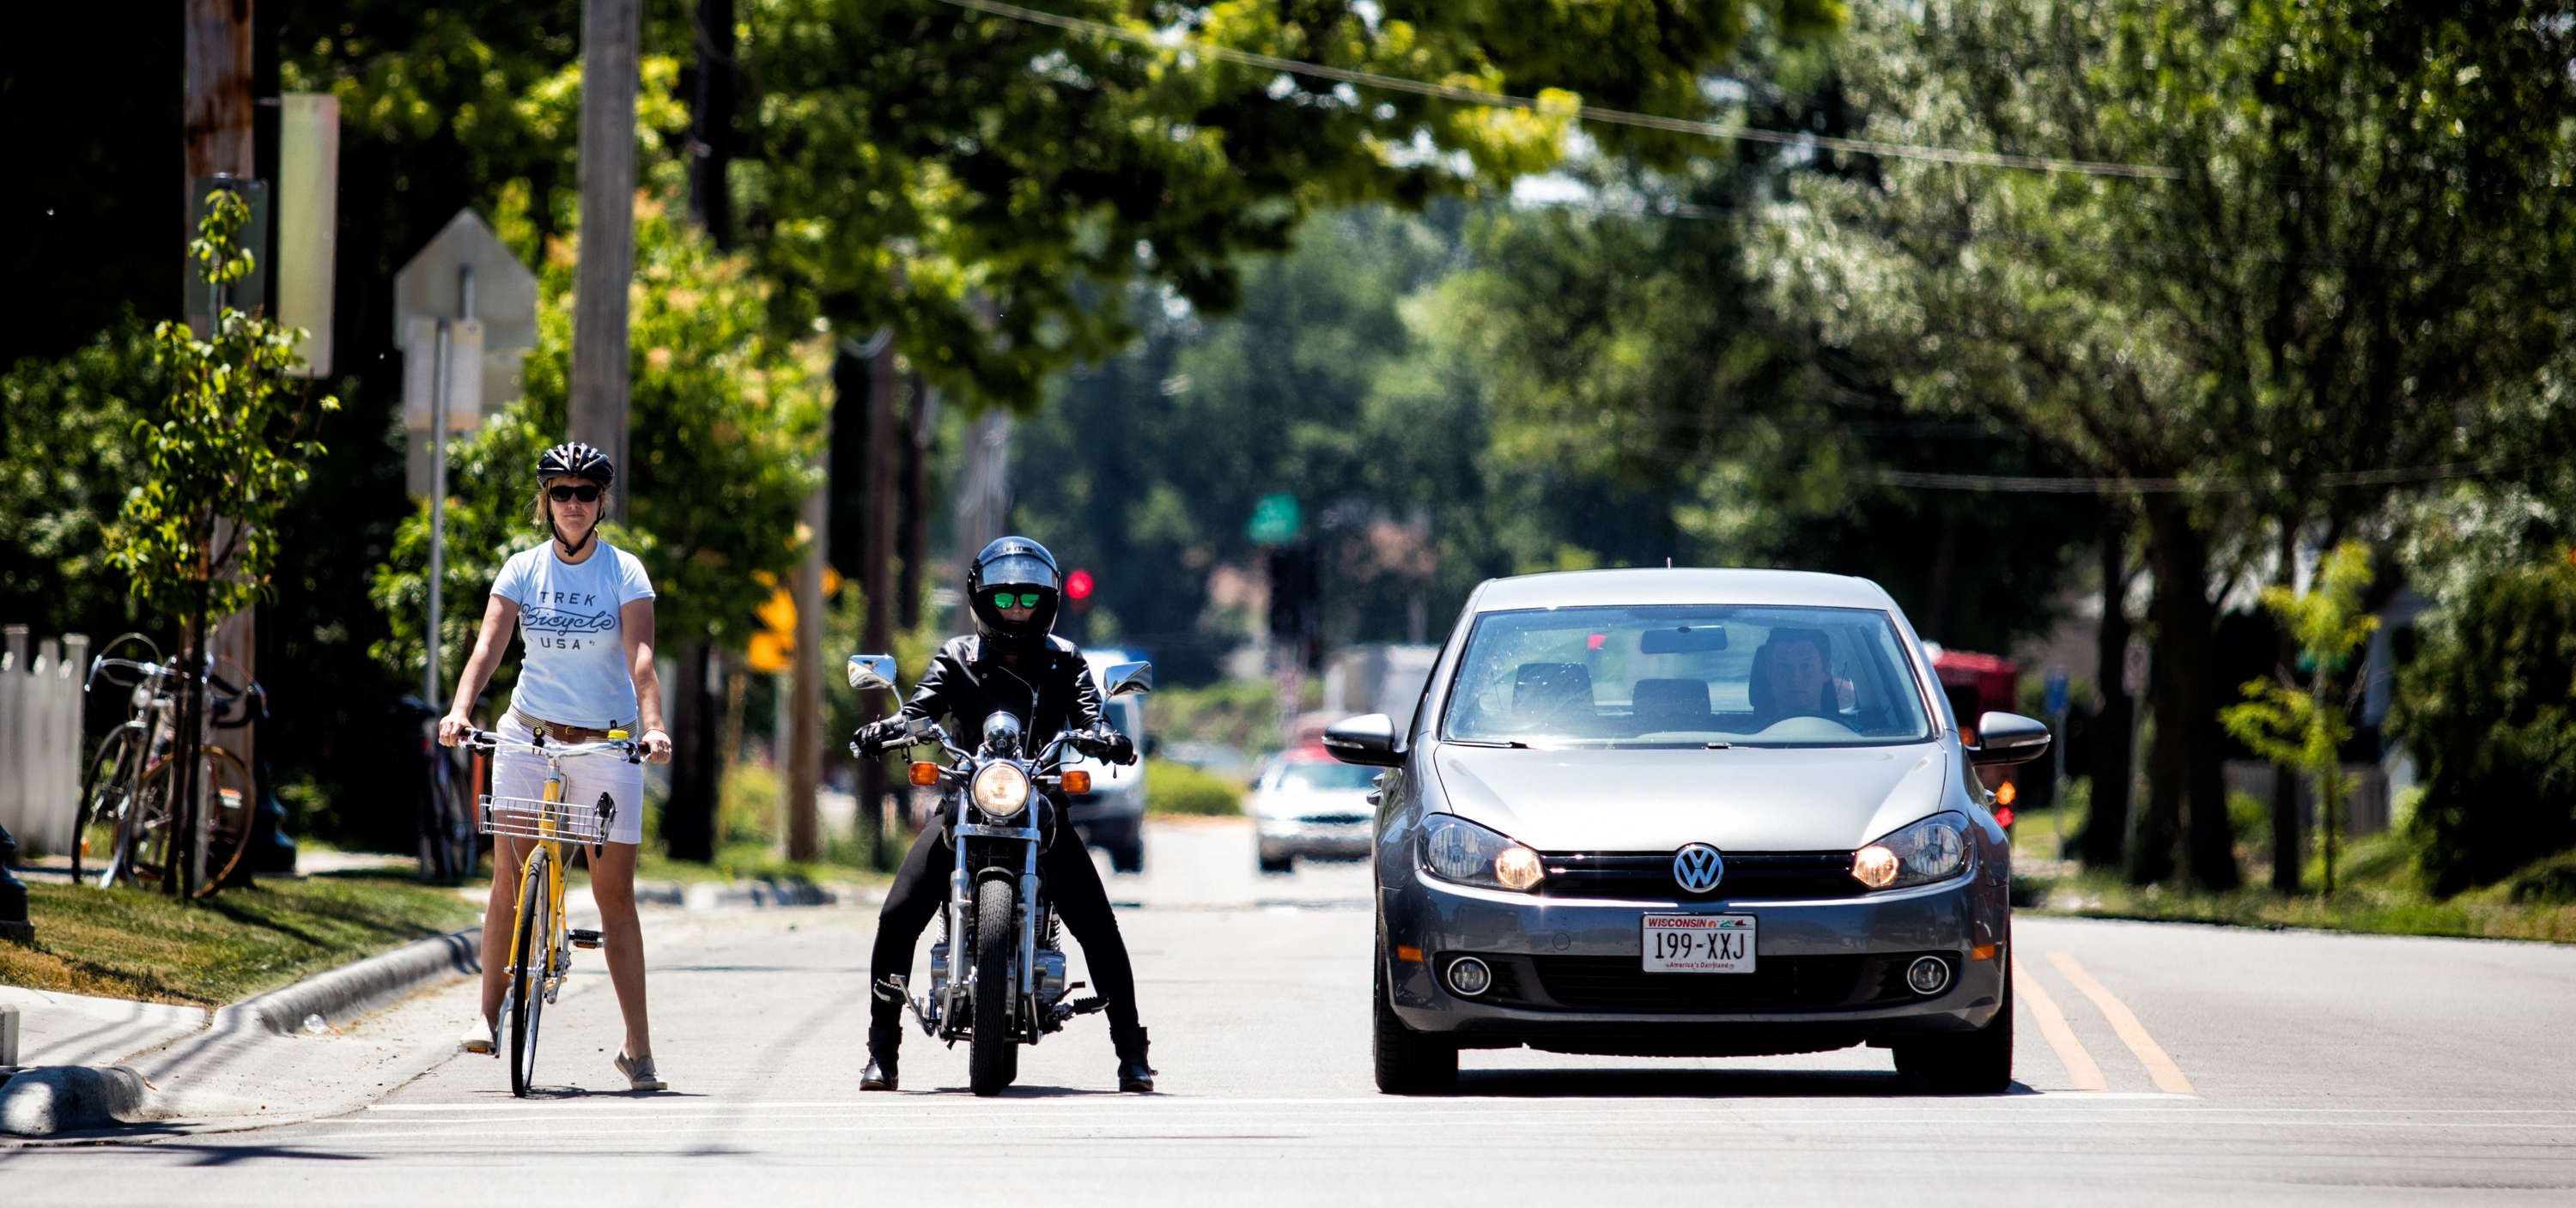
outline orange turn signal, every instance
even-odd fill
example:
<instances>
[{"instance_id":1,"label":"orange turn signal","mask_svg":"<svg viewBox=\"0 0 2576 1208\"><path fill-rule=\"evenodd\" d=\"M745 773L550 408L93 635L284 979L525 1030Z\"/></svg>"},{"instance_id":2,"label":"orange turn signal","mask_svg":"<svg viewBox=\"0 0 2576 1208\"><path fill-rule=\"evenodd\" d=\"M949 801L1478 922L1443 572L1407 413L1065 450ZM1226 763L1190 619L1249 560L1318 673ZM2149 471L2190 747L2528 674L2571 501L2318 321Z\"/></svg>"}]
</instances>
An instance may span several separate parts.
<instances>
[{"instance_id":1,"label":"orange turn signal","mask_svg":"<svg viewBox=\"0 0 2576 1208\"><path fill-rule=\"evenodd\" d=\"M908 773L909 783L916 786L935 786L939 779L940 764L926 761L916 761L909 764Z\"/></svg>"},{"instance_id":2,"label":"orange turn signal","mask_svg":"<svg viewBox=\"0 0 2576 1208\"><path fill-rule=\"evenodd\" d=\"M2004 806L2011 806L2017 801L2017 789L2014 782L2006 781L1995 790L1994 794L1997 804Z\"/></svg>"},{"instance_id":3,"label":"orange turn signal","mask_svg":"<svg viewBox=\"0 0 2576 1208\"><path fill-rule=\"evenodd\" d=\"M1998 949L1997 945L1990 944L1976 946L1971 949L1971 962L1979 962L1994 959Z\"/></svg>"},{"instance_id":4,"label":"orange turn signal","mask_svg":"<svg viewBox=\"0 0 2576 1208\"><path fill-rule=\"evenodd\" d=\"M1407 945L1399 945L1395 951L1397 959L1409 962L1420 963L1423 959L1423 953L1419 947Z\"/></svg>"},{"instance_id":5,"label":"orange turn signal","mask_svg":"<svg viewBox=\"0 0 2576 1208\"><path fill-rule=\"evenodd\" d=\"M1078 769L1064 772L1061 781L1063 790L1070 794L1084 794L1090 792L1092 787L1090 772Z\"/></svg>"}]
</instances>

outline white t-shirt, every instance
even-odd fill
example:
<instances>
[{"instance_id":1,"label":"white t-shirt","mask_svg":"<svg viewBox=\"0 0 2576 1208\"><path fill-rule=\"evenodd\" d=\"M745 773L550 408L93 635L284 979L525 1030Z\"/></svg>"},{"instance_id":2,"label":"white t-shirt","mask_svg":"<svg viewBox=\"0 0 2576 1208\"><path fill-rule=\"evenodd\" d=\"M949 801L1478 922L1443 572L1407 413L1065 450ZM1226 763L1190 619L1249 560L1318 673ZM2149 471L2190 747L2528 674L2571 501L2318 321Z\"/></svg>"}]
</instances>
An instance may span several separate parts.
<instances>
[{"instance_id":1,"label":"white t-shirt","mask_svg":"<svg viewBox=\"0 0 2576 1208\"><path fill-rule=\"evenodd\" d=\"M631 727L639 716L636 693L623 648L620 608L627 602L655 597L645 570L634 556L603 542L578 565L561 561L552 541L510 557L496 578L490 593L518 604L524 657L521 674L512 695L513 708L536 719L589 728Z\"/></svg>"}]
</instances>

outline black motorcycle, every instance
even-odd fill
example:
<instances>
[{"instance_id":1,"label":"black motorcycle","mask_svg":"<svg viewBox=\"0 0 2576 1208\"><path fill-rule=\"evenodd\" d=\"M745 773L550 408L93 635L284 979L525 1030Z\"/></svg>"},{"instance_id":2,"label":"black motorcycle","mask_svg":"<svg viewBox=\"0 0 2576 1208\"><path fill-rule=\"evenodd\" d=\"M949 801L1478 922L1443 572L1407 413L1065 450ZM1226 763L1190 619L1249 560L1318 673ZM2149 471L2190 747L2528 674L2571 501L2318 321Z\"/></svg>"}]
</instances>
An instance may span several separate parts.
<instances>
[{"instance_id":1,"label":"black motorcycle","mask_svg":"<svg viewBox=\"0 0 2576 1208\"><path fill-rule=\"evenodd\" d=\"M903 977L890 977L875 987L878 996L905 1004L929 1035L952 1044L968 1042L970 1087L977 1096L996 1095L1016 1078L1018 1049L1060 1029L1071 1017L1103 1009L1105 998L1069 999L1084 983L1067 983L1058 921L1039 870L1039 854L1052 827L1067 826L1042 788L1077 794L1090 791L1088 772L1059 770L1063 753L1079 740L1108 736L1071 730L1055 735L1030 756L1021 718L999 711L984 719L981 750L966 751L937 724L918 720L873 752L850 745L858 758L934 742L949 754L951 763L914 762L908 782L941 789L940 819L955 855L949 897L932 950L930 992L914 998ZM892 656L856 654L848 662L848 683L861 690L892 690L896 671ZM1103 686L1111 699L1152 689L1152 664L1133 661L1108 668ZM952 963L952 952L964 956L962 970Z\"/></svg>"}]
</instances>

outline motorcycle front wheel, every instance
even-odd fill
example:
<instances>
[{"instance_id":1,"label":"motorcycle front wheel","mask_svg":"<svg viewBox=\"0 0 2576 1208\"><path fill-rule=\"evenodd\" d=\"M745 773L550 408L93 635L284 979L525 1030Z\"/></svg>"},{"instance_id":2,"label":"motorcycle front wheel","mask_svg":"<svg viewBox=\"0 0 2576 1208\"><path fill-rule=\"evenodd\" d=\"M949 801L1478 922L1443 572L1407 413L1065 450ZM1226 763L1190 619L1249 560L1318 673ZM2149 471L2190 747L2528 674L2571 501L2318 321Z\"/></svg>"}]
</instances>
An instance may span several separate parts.
<instances>
[{"instance_id":1,"label":"motorcycle front wheel","mask_svg":"<svg viewBox=\"0 0 2576 1208\"><path fill-rule=\"evenodd\" d=\"M977 1096L996 1096L1016 1077L1016 1054L1013 1002L1017 986L1012 957L1017 930L1014 924L1014 895L1009 882L990 879L978 885L973 998L973 1031L970 1041L970 1089Z\"/></svg>"}]
</instances>

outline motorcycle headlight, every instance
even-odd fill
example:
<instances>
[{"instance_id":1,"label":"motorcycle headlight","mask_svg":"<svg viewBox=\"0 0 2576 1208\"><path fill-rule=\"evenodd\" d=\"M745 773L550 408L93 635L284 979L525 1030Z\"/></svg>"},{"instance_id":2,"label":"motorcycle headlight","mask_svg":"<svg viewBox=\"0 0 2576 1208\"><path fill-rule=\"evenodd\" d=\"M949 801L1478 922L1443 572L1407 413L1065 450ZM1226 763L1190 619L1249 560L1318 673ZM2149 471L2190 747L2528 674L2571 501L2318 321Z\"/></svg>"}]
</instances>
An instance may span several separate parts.
<instances>
[{"instance_id":1,"label":"motorcycle headlight","mask_svg":"<svg viewBox=\"0 0 2576 1208\"><path fill-rule=\"evenodd\" d=\"M1876 841L1856 852L1851 875L1872 890L1908 887L1947 879L1965 872L1968 862L1967 818L1958 812L1946 812L1910 825Z\"/></svg>"},{"instance_id":2,"label":"motorcycle headlight","mask_svg":"<svg viewBox=\"0 0 2576 1208\"><path fill-rule=\"evenodd\" d=\"M997 819L1008 819L1020 813L1027 804L1030 782L1025 772L1015 764L997 762L987 766L976 773L971 783L970 793L977 807L985 814Z\"/></svg>"},{"instance_id":3,"label":"motorcycle headlight","mask_svg":"<svg viewBox=\"0 0 2576 1208\"><path fill-rule=\"evenodd\" d=\"M1439 878L1462 884L1521 892L1533 891L1545 874L1535 851L1505 836L1452 815L1435 815L1425 828L1421 840L1422 865Z\"/></svg>"}]
</instances>

